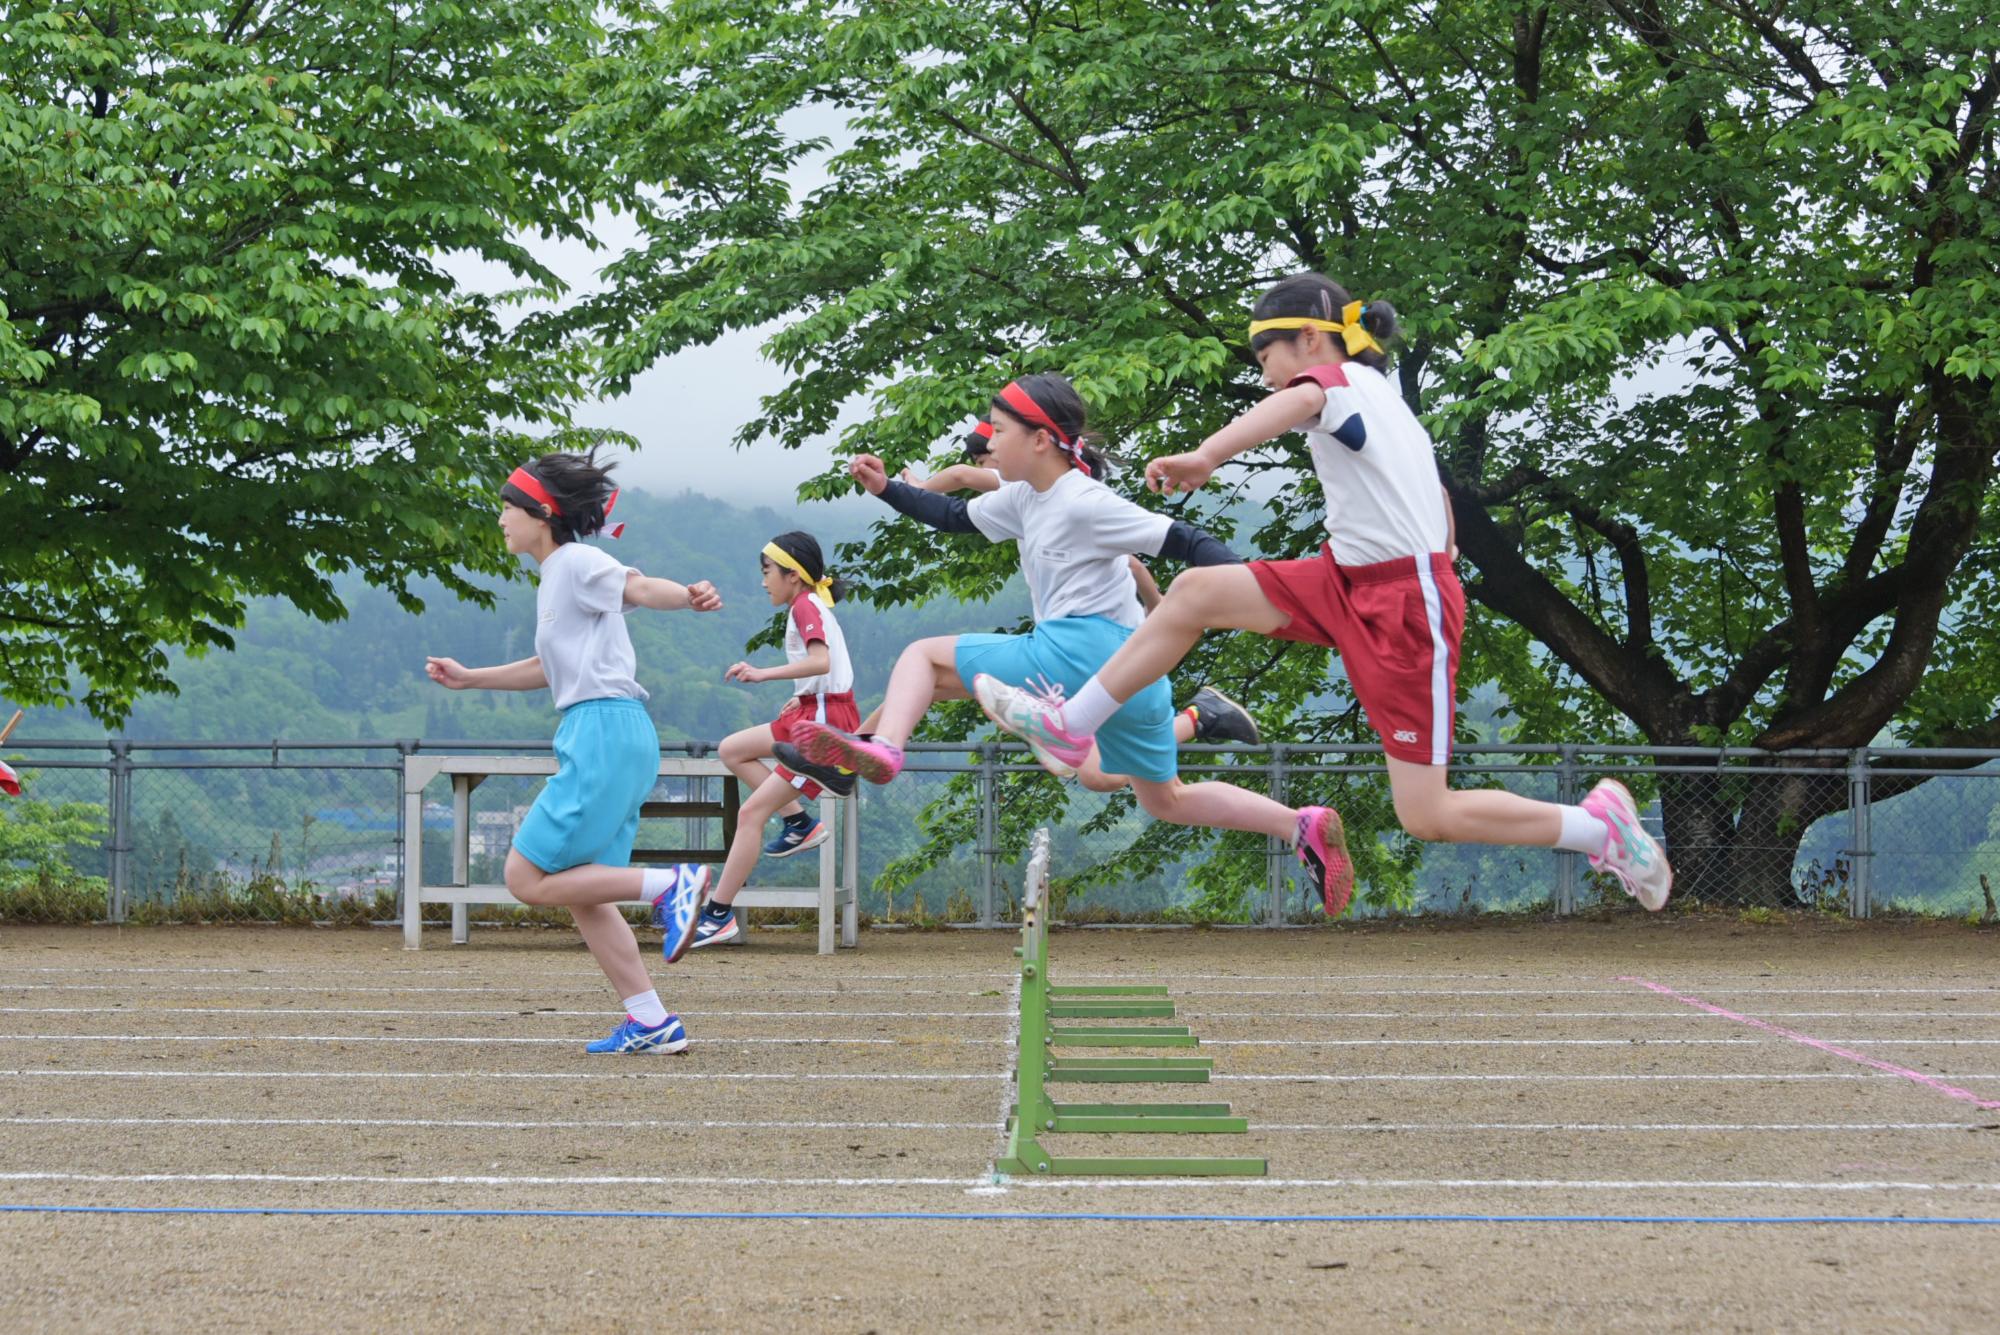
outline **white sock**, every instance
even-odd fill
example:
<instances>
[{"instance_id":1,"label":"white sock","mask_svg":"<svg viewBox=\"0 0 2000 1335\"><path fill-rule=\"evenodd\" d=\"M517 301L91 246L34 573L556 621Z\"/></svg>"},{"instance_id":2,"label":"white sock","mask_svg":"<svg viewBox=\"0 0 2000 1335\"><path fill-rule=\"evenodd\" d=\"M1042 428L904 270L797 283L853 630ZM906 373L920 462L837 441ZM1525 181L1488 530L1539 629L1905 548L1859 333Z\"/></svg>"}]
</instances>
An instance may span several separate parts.
<instances>
[{"instance_id":1,"label":"white sock","mask_svg":"<svg viewBox=\"0 0 2000 1335\"><path fill-rule=\"evenodd\" d=\"M656 990L650 989L643 993L623 999L623 1004L629 1016L647 1028L656 1028L665 1023L668 1014Z\"/></svg>"},{"instance_id":2,"label":"white sock","mask_svg":"<svg viewBox=\"0 0 2000 1335\"><path fill-rule=\"evenodd\" d=\"M1561 816L1561 830L1554 846L1558 849L1597 856L1602 854L1610 838L1610 828L1601 820L1580 806L1564 805L1558 808Z\"/></svg>"},{"instance_id":3,"label":"white sock","mask_svg":"<svg viewBox=\"0 0 2000 1335\"><path fill-rule=\"evenodd\" d=\"M1067 700L1062 709L1065 730L1074 735L1092 735L1121 708L1121 702L1113 699L1094 675L1079 691L1076 696Z\"/></svg>"},{"instance_id":4,"label":"white sock","mask_svg":"<svg viewBox=\"0 0 2000 1335\"><path fill-rule=\"evenodd\" d=\"M661 867L646 867L642 873L642 897L651 903L657 904L661 897L671 891L677 883L678 875L677 868L669 866Z\"/></svg>"}]
</instances>

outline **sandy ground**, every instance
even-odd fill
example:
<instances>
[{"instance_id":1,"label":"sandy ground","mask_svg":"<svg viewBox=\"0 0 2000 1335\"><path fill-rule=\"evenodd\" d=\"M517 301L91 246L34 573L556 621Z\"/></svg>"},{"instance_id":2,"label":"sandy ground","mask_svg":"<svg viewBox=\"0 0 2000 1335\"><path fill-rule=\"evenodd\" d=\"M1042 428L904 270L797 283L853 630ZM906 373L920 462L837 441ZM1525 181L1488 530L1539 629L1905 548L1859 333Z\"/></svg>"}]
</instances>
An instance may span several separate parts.
<instances>
[{"instance_id":1,"label":"sandy ground","mask_svg":"<svg viewBox=\"0 0 2000 1335\"><path fill-rule=\"evenodd\" d=\"M804 933L759 933L749 948L703 952L655 974L695 1040L681 1057L590 1058L580 1045L608 1029L614 1001L575 938L558 931L476 930L471 946L406 953L390 930L7 929L0 957L0 1330L357 1328L726 1330L1402 1328L1993 1329L2000 1321L2000 936L1955 926L1671 919L1266 932L1057 931L1051 946L1057 982L1165 981L1217 1070L1209 1085L1066 1086L1068 1098L1228 1101L1252 1123L1245 1137L1049 1137L1055 1153L1263 1155L1265 1179L1003 1180L991 1174L1011 1090L1014 938L1002 932L867 933L859 951L820 959Z\"/></svg>"}]
</instances>

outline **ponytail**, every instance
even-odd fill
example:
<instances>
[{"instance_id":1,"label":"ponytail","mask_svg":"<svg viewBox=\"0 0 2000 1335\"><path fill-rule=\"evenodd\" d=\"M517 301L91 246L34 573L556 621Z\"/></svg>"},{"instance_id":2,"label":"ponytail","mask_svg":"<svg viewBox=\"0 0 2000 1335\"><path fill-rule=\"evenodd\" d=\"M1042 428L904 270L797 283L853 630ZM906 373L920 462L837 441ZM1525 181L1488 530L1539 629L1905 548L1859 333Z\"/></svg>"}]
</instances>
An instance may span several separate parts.
<instances>
[{"instance_id":1,"label":"ponytail","mask_svg":"<svg viewBox=\"0 0 2000 1335\"><path fill-rule=\"evenodd\" d=\"M1266 321L1311 320L1316 326L1333 330L1345 330L1346 311L1357 304L1343 286L1320 274L1308 272L1287 277L1269 288L1253 306L1251 321L1253 326ZM1401 333L1397 312L1388 300L1374 299L1359 307L1357 324L1377 346L1354 349L1350 340L1349 359L1381 372L1387 369L1386 345ZM1276 342L1295 342L1300 331L1297 327L1269 329L1253 332L1250 343L1253 354Z\"/></svg>"}]
</instances>

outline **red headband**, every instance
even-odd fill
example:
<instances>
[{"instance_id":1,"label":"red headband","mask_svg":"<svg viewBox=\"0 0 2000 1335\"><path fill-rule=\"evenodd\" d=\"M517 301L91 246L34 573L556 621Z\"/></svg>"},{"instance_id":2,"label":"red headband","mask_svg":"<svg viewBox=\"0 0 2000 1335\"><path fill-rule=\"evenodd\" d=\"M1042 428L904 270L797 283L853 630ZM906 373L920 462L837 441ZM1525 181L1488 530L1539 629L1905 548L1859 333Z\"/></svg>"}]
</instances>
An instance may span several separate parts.
<instances>
[{"instance_id":1,"label":"red headband","mask_svg":"<svg viewBox=\"0 0 2000 1335\"><path fill-rule=\"evenodd\" d=\"M989 440L993 437L994 428L990 420L981 420L976 424L971 433L983 439Z\"/></svg>"},{"instance_id":2,"label":"red headband","mask_svg":"<svg viewBox=\"0 0 2000 1335\"><path fill-rule=\"evenodd\" d=\"M517 467L508 479L508 484L546 507L552 515L559 515L563 512L551 495L535 476L523 468ZM608 536L615 539L621 536L626 526L621 522L615 525L609 524L610 516L620 493L615 489L604 507L605 526L602 531Z\"/></svg>"},{"instance_id":3,"label":"red headband","mask_svg":"<svg viewBox=\"0 0 2000 1335\"><path fill-rule=\"evenodd\" d=\"M1048 430L1087 478L1091 475L1091 471L1075 442L1034 400L1017 382L1011 382L999 392L998 398L1025 421Z\"/></svg>"}]
</instances>

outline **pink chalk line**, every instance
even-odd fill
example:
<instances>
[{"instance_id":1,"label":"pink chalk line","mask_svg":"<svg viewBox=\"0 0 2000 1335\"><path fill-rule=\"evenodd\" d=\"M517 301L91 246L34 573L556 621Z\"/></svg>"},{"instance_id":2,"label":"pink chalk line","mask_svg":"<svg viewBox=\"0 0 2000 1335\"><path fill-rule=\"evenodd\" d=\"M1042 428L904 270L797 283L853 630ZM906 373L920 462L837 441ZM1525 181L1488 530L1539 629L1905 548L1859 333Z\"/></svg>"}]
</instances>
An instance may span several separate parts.
<instances>
[{"instance_id":1,"label":"pink chalk line","mask_svg":"<svg viewBox=\"0 0 2000 1335\"><path fill-rule=\"evenodd\" d=\"M1695 997L1683 994L1656 982L1638 976L1619 976L1617 981L1633 983L1697 1009L1744 1024L1871 1068L1910 1080L1953 1098L1969 1102L1982 1109L2000 1109L2000 1101L1984 1099L1972 1092L1910 1069L1874 1058L1766 1021L1735 1012Z\"/></svg>"}]
</instances>

